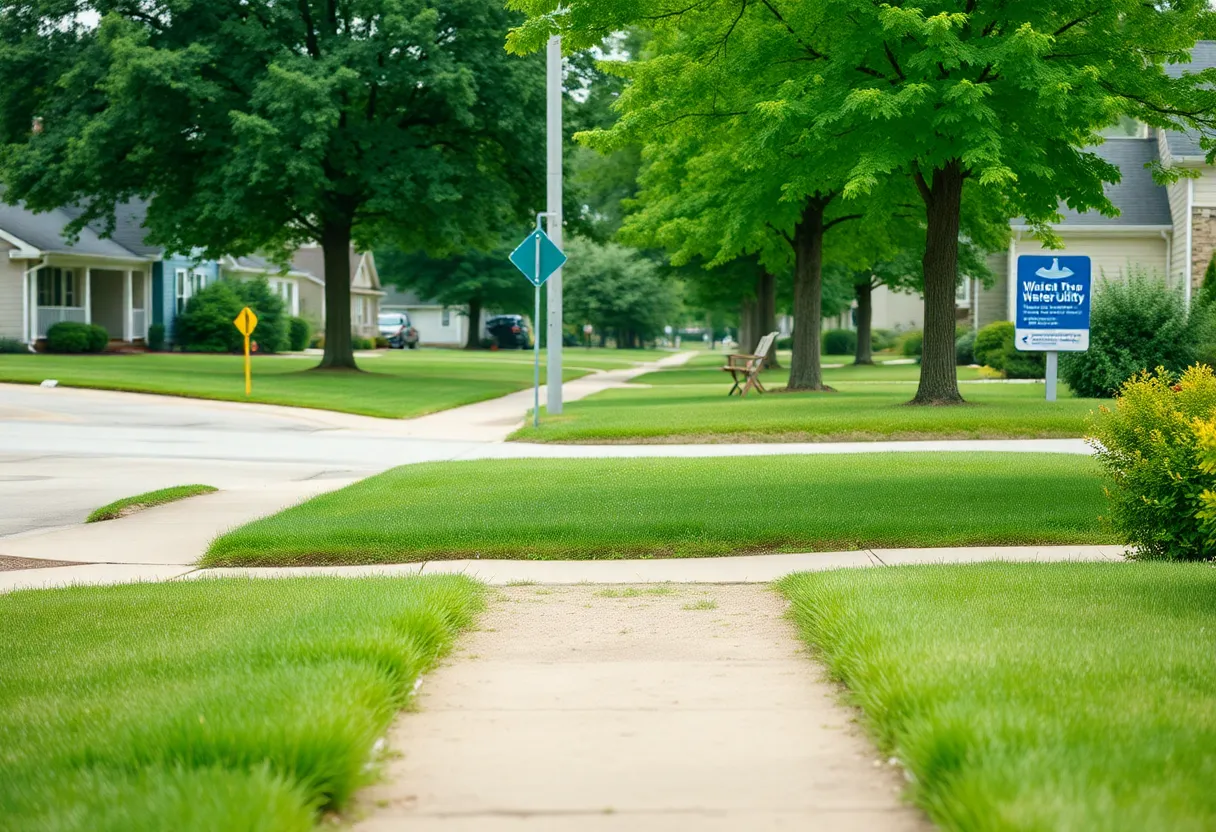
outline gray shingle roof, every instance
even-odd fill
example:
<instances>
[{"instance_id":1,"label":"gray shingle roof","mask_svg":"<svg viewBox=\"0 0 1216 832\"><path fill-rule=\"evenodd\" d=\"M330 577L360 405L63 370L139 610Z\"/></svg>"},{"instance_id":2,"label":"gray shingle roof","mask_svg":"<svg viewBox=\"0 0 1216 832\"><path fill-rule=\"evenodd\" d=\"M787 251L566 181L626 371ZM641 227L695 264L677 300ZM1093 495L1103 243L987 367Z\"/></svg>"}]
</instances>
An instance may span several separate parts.
<instances>
[{"instance_id":1,"label":"gray shingle roof","mask_svg":"<svg viewBox=\"0 0 1216 832\"><path fill-rule=\"evenodd\" d=\"M1166 188L1154 182L1146 164L1158 159L1156 139L1111 139L1101 146L1085 149L1119 167L1122 172L1121 182L1105 187L1106 195L1121 211L1119 217L1108 217L1095 212L1079 213L1061 204L1060 213L1064 216L1061 225L1112 226L1170 226L1172 222Z\"/></svg>"},{"instance_id":2,"label":"gray shingle roof","mask_svg":"<svg viewBox=\"0 0 1216 832\"><path fill-rule=\"evenodd\" d=\"M1191 63L1166 65L1165 70L1168 75L1176 78L1186 74L1216 68L1216 41L1198 41L1192 51ZM1199 143L1199 134L1194 131L1170 131L1165 132L1167 144L1170 154L1176 158L1203 157L1205 154Z\"/></svg>"},{"instance_id":3,"label":"gray shingle roof","mask_svg":"<svg viewBox=\"0 0 1216 832\"><path fill-rule=\"evenodd\" d=\"M46 213L36 214L19 205L0 204L0 228L40 251L130 259L147 258L149 254L134 252L112 239L104 239L91 227L84 228L75 243L68 243L64 236L64 230L75 217L65 209L57 209Z\"/></svg>"}]
</instances>

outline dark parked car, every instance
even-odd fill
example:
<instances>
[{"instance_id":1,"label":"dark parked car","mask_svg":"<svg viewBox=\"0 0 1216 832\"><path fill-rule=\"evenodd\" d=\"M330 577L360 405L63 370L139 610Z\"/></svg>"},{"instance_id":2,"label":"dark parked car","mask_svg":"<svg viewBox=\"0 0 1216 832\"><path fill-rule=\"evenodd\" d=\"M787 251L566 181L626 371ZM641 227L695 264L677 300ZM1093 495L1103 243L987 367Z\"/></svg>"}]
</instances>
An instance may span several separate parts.
<instances>
[{"instance_id":1,"label":"dark parked car","mask_svg":"<svg viewBox=\"0 0 1216 832\"><path fill-rule=\"evenodd\" d=\"M526 349L532 346L530 329L522 315L499 315L487 318L486 325L488 337L496 343L499 348L506 349Z\"/></svg>"},{"instance_id":2,"label":"dark parked car","mask_svg":"<svg viewBox=\"0 0 1216 832\"><path fill-rule=\"evenodd\" d=\"M390 348L399 349L407 348L412 349L416 348L419 340L419 332L412 326L409 316L404 312L384 312L379 315L378 322L378 327L380 335L388 340Z\"/></svg>"}]
</instances>

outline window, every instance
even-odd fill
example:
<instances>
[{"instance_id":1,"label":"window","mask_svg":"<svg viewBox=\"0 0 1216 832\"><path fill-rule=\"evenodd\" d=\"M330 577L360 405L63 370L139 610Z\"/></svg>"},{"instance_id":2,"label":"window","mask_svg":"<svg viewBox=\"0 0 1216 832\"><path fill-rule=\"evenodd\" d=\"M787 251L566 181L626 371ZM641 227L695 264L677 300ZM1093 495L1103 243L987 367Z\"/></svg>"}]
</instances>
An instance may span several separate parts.
<instances>
[{"instance_id":1,"label":"window","mask_svg":"<svg viewBox=\"0 0 1216 832\"><path fill-rule=\"evenodd\" d=\"M450 327L450 310L445 307L442 311L442 320L441 325L444 327Z\"/></svg>"},{"instance_id":2,"label":"window","mask_svg":"<svg viewBox=\"0 0 1216 832\"><path fill-rule=\"evenodd\" d=\"M75 270L47 267L38 269L37 277L38 305L44 307L78 307L82 302L76 276Z\"/></svg>"},{"instance_id":3,"label":"window","mask_svg":"<svg viewBox=\"0 0 1216 832\"><path fill-rule=\"evenodd\" d=\"M956 306L962 307L970 305L971 299L971 288L972 278L963 275L956 289Z\"/></svg>"},{"instance_id":4,"label":"window","mask_svg":"<svg viewBox=\"0 0 1216 832\"><path fill-rule=\"evenodd\" d=\"M1099 135L1108 139L1131 138L1148 138L1148 129L1146 125L1128 116L1121 116L1118 122L1098 131Z\"/></svg>"},{"instance_id":5,"label":"window","mask_svg":"<svg viewBox=\"0 0 1216 832\"><path fill-rule=\"evenodd\" d=\"M189 300L192 297L204 288L206 281L206 273L198 270L182 269L177 269L175 273L176 281L176 311L179 315L184 311Z\"/></svg>"}]
</instances>

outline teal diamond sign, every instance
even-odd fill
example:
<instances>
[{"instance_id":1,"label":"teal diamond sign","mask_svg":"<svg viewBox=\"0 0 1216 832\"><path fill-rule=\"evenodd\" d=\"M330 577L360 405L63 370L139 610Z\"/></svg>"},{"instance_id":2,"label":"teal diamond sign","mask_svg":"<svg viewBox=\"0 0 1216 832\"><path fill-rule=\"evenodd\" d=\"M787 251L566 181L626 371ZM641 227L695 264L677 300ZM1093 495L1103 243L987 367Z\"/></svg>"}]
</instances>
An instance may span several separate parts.
<instances>
[{"instance_id":1,"label":"teal diamond sign","mask_svg":"<svg viewBox=\"0 0 1216 832\"><path fill-rule=\"evenodd\" d=\"M567 257L542 230L536 229L527 236L511 254L509 259L524 275L529 281L538 286L542 284L567 261Z\"/></svg>"}]
</instances>

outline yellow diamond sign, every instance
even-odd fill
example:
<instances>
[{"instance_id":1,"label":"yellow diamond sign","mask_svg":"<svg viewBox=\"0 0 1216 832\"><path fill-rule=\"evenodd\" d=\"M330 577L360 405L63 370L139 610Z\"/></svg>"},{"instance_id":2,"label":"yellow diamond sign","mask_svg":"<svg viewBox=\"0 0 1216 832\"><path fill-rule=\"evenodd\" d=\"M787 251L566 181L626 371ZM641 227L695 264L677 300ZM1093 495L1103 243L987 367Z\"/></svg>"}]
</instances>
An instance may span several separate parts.
<instances>
[{"instance_id":1,"label":"yellow diamond sign","mask_svg":"<svg viewBox=\"0 0 1216 832\"><path fill-rule=\"evenodd\" d=\"M259 320L251 308L244 307L233 322L242 335L249 337L253 332Z\"/></svg>"}]
</instances>

